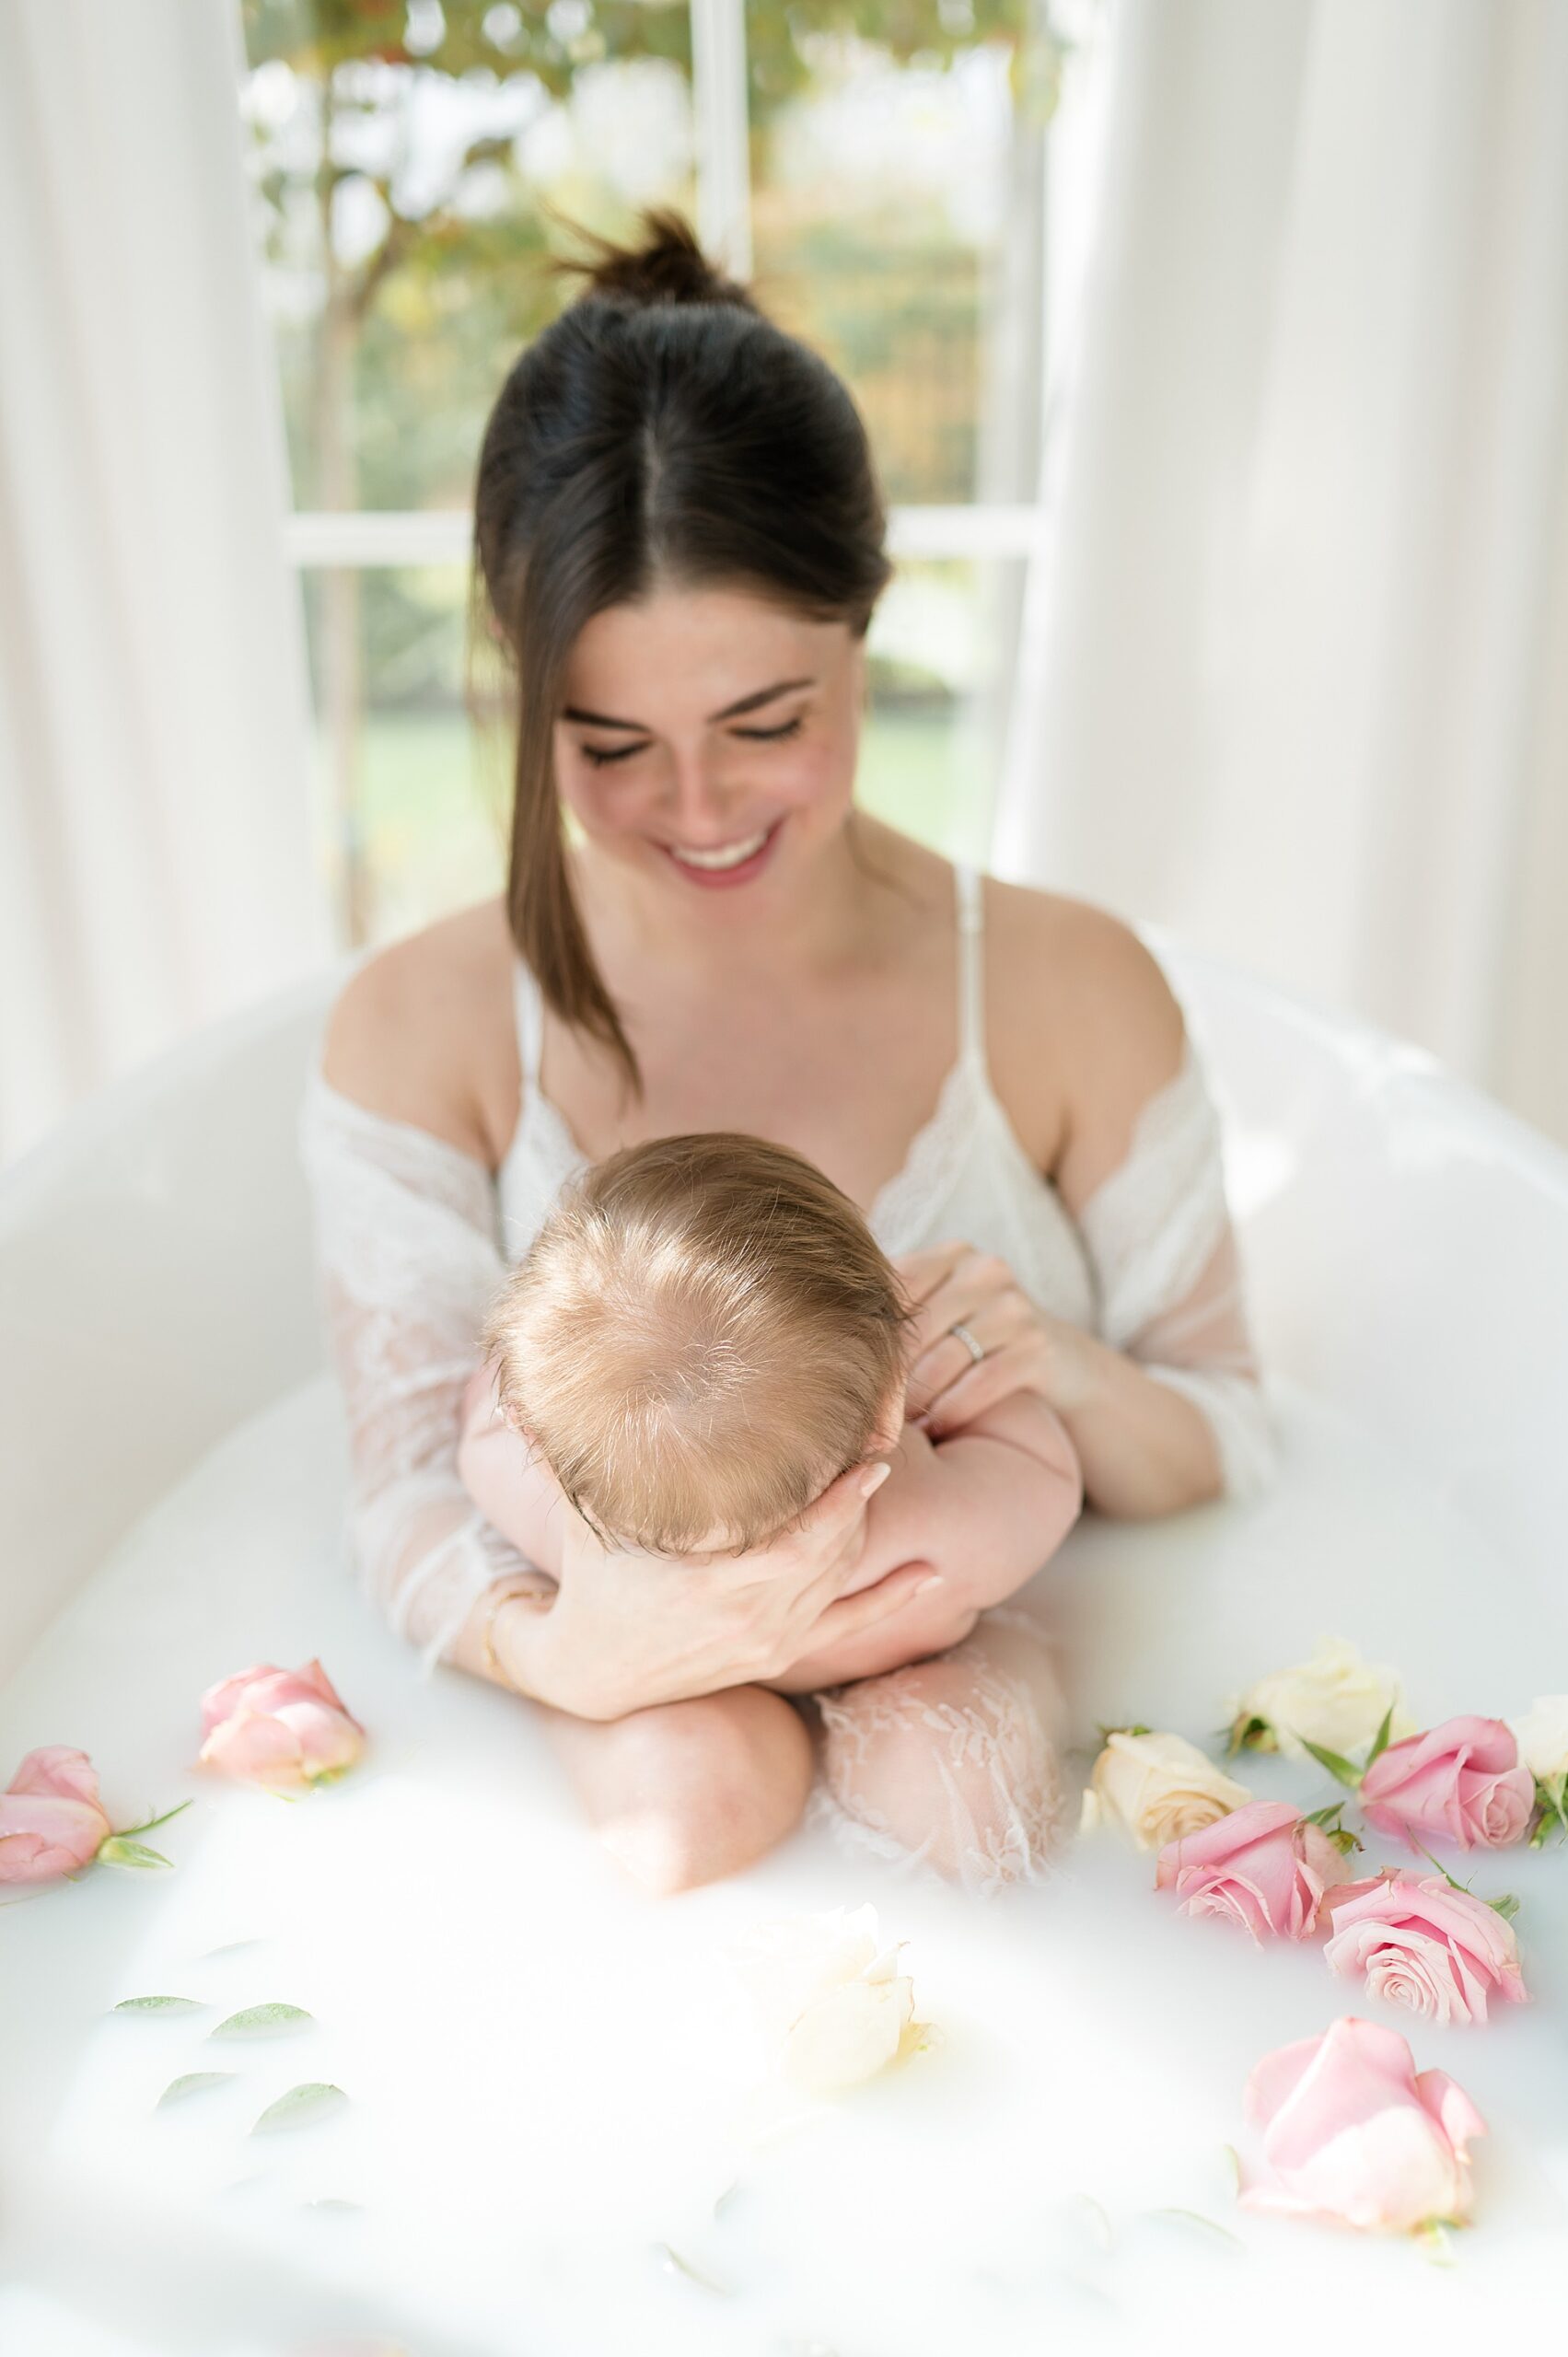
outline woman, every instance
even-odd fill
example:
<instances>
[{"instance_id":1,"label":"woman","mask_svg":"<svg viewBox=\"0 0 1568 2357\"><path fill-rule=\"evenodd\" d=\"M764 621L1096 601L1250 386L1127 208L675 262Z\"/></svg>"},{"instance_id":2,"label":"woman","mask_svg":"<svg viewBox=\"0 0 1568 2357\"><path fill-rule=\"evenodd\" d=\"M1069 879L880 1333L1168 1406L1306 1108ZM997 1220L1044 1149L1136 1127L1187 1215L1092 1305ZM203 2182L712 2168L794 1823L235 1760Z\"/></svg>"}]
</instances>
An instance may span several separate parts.
<instances>
[{"instance_id":1,"label":"woman","mask_svg":"<svg viewBox=\"0 0 1568 2357\"><path fill-rule=\"evenodd\" d=\"M341 996L306 1118L330 1318L349 1412L361 1568L394 1624L424 1651L541 1701L592 1815L634 1874L665 1889L710 1878L758 1856L797 1822L813 1779L813 1728L838 1818L887 1854L915 1853L984 1887L1029 1875L1061 1831L1050 1654L1023 1616L995 1612L952 1647L952 1608L913 1564L851 1595L862 1469L851 1469L785 1541L721 1565L623 1563L576 1530L559 1589L546 1592L474 1510L456 1475L459 1416L487 1304L567 1175L627 1143L681 1131L743 1130L803 1152L862 1206L922 1308L908 1408L945 1432L1025 1387L1061 1414L1080 1457L1086 1503L1111 1515L1156 1516L1265 1479L1271 1446L1225 1210L1217 1124L1173 993L1132 931L1086 903L970 877L852 807L869 618L889 576L882 508L861 423L841 381L711 269L679 219L650 215L643 251L607 250L583 294L518 360L488 423L476 486L476 557L493 627L518 671L517 782L508 891L372 958ZM763 1684L786 1662L892 1617L932 1659L822 1695L806 1713Z\"/></svg>"}]
</instances>

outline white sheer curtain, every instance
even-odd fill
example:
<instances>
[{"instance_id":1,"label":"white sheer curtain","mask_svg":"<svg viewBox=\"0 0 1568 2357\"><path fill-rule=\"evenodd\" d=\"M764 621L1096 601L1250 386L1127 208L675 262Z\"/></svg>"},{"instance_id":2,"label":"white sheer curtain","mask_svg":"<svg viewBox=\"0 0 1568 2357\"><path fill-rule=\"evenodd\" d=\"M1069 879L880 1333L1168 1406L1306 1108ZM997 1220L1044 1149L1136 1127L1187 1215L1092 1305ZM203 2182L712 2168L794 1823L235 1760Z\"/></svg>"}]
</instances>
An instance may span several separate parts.
<instances>
[{"instance_id":1,"label":"white sheer curtain","mask_svg":"<svg viewBox=\"0 0 1568 2357\"><path fill-rule=\"evenodd\" d=\"M307 689L296 593L280 553L285 473L273 367L259 322L236 96L238 15L224 0L6 0L0 10L0 1158L16 1154L80 1094L184 1030L316 964L326 944L310 842Z\"/></svg>"},{"instance_id":2,"label":"white sheer curtain","mask_svg":"<svg viewBox=\"0 0 1568 2357\"><path fill-rule=\"evenodd\" d=\"M1568 6L1547 0L1113 0L1106 122L1077 346L1065 383L1026 619L1026 652L999 817L999 865L1107 904L1411 1035L1543 1127L1568 1139Z\"/></svg>"}]
</instances>

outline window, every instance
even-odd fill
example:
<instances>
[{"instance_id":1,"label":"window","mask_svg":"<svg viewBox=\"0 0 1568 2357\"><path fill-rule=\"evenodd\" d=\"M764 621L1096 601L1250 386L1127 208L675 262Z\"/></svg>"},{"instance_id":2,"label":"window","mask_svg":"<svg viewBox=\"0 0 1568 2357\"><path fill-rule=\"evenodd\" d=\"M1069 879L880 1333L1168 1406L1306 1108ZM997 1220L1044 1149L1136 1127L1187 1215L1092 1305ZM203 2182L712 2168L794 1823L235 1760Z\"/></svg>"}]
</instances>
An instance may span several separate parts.
<instances>
[{"instance_id":1,"label":"window","mask_svg":"<svg viewBox=\"0 0 1568 2357\"><path fill-rule=\"evenodd\" d=\"M318 725L322 832L344 939L357 944L404 931L498 886L506 829L505 760L464 707L468 498L482 424L506 367L572 291L542 267L574 223L624 236L645 204L671 202L694 217L708 246L751 277L772 315L821 350L848 379L865 414L892 513L899 573L877 616L861 788L866 805L946 849L983 856L1007 710L1059 319L1059 99L1095 46L1097 0L1079 0L1070 25L1061 0L842 0L808 9L728 0L242 0L249 62L241 95L263 228L265 284L282 376L295 503L289 550L303 576Z\"/></svg>"}]
</instances>

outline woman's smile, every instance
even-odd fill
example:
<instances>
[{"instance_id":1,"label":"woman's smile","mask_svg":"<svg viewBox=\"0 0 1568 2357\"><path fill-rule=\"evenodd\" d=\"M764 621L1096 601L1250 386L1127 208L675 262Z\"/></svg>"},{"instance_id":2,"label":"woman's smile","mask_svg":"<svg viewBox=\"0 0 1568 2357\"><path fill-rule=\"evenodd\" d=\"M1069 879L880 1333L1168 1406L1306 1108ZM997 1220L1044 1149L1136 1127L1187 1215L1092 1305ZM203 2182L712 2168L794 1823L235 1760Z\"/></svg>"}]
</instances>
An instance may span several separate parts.
<instances>
[{"instance_id":1,"label":"woman's smile","mask_svg":"<svg viewBox=\"0 0 1568 2357\"><path fill-rule=\"evenodd\" d=\"M728 888L749 881L766 865L784 821L782 818L749 834L716 846L703 847L662 843L658 845L673 866L702 888Z\"/></svg>"}]
</instances>

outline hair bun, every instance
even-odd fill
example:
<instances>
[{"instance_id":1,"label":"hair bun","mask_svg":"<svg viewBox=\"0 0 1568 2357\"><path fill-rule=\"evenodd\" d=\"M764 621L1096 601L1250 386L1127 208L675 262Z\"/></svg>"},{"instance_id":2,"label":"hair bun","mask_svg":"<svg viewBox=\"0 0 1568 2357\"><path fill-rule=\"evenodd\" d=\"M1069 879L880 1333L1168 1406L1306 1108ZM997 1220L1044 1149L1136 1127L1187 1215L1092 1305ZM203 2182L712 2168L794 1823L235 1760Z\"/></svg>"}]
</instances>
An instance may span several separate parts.
<instances>
[{"instance_id":1,"label":"hair bun","mask_svg":"<svg viewBox=\"0 0 1568 2357\"><path fill-rule=\"evenodd\" d=\"M715 267L704 254L690 224L673 209L655 208L641 215L644 240L640 247L623 247L587 228L578 231L593 250L595 260L563 260L554 266L563 273L580 274L587 280L582 297L602 297L641 307L722 303L756 308L746 288Z\"/></svg>"}]
</instances>

